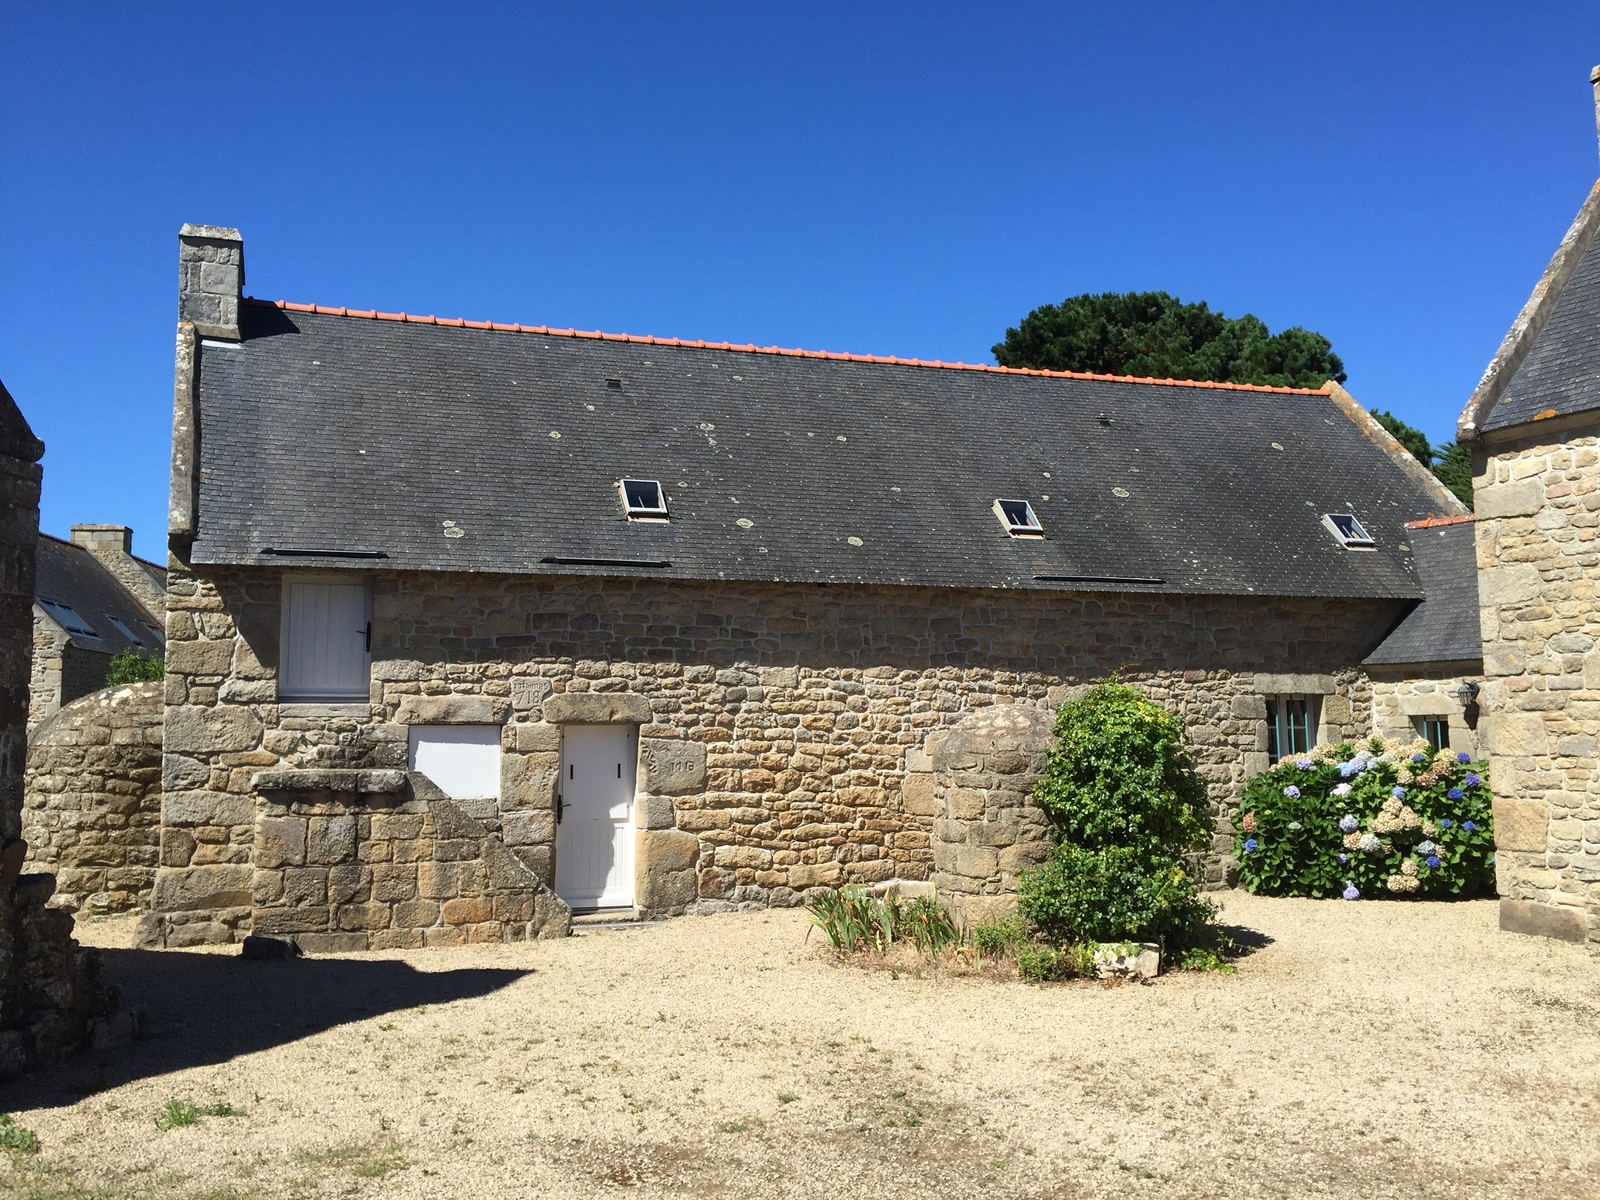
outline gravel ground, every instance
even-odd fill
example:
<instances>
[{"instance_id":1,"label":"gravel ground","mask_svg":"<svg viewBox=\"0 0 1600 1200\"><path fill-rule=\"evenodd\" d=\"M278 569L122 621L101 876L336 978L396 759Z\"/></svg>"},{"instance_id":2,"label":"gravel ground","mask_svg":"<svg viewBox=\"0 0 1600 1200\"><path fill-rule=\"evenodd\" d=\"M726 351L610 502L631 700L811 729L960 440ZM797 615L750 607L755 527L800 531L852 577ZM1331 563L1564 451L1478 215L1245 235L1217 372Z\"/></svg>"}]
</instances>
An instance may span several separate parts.
<instances>
[{"instance_id":1,"label":"gravel ground","mask_svg":"<svg viewBox=\"0 0 1600 1200\"><path fill-rule=\"evenodd\" d=\"M1048 986L868 971L827 960L796 911L725 915L532 944L246 964L232 950L136 952L127 918L80 926L84 941L107 947L108 970L149 1019L143 1040L0 1088L0 1106L40 1137L41 1153L0 1164L0 1194L37 1197L204 1196L580 1197L634 1193L703 1197L1254 1196L1448 1197L1600 1195L1600 960L1574 946L1498 933L1493 903L1401 904L1265 900L1239 893L1225 897L1225 920L1269 939L1231 975L1168 975L1152 986ZM160 1132L154 1119L171 1098L245 1110Z\"/></svg>"}]
</instances>

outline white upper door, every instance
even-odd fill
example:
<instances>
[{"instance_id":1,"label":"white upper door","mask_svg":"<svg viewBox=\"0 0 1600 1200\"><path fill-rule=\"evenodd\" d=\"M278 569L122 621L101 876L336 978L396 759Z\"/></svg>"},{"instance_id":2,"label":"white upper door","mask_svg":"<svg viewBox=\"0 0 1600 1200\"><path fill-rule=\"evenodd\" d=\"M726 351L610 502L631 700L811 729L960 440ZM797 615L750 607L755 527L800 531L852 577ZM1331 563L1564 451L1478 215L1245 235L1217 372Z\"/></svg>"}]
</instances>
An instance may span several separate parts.
<instances>
[{"instance_id":1,"label":"white upper door","mask_svg":"<svg viewBox=\"0 0 1600 1200\"><path fill-rule=\"evenodd\" d=\"M568 726L562 730L562 773L559 787L561 810L556 849L556 891L564 899L576 908L631 907L634 901L634 850L633 805L636 759L636 728L628 725Z\"/></svg>"},{"instance_id":2,"label":"white upper door","mask_svg":"<svg viewBox=\"0 0 1600 1200\"><path fill-rule=\"evenodd\" d=\"M280 684L281 699L321 700L364 699L369 695L371 596L368 583L290 579L284 587Z\"/></svg>"},{"instance_id":3,"label":"white upper door","mask_svg":"<svg viewBox=\"0 0 1600 1200\"><path fill-rule=\"evenodd\" d=\"M501 727L497 725L414 725L409 727L409 767L428 776L444 793L454 799L498 798L500 793Z\"/></svg>"}]
</instances>

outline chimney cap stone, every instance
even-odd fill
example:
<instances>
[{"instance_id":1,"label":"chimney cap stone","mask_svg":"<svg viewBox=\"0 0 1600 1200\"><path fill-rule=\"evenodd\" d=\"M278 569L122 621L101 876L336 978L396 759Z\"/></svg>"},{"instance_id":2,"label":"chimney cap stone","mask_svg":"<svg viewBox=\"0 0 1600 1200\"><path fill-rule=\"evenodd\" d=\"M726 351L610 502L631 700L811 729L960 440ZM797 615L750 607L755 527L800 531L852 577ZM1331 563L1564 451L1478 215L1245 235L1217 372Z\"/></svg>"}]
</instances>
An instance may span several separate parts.
<instances>
[{"instance_id":1,"label":"chimney cap stone","mask_svg":"<svg viewBox=\"0 0 1600 1200\"><path fill-rule=\"evenodd\" d=\"M179 236L183 237L242 242L242 235L237 228L189 223L185 223L180 229Z\"/></svg>"},{"instance_id":2,"label":"chimney cap stone","mask_svg":"<svg viewBox=\"0 0 1600 1200\"><path fill-rule=\"evenodd\" d=\"M131 553L133 533L131 527L119 524L75 524L70 527L70 540L72 544L91 549L108 546L116 546L126 553Z\"/></svg>"}]
</instances>

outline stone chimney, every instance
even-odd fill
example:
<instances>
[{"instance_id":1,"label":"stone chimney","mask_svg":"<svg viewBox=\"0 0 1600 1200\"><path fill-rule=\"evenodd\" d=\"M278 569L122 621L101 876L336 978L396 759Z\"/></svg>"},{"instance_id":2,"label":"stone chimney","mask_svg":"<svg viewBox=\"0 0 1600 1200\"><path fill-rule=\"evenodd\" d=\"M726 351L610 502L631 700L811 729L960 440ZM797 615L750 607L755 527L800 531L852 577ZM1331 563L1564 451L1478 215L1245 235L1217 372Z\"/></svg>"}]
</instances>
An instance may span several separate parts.
<instances>
[{"instance_id":1,"label":"stone chimney","mask_svg":"<svg viewBox=\"0 0 1600 1200\"><path fill-rule=\"evenodd\" d=\"M179 321L192 322L199 336L236 341L240 339L239 308L244 282L242 239L238 229L185 223L180 230L180 268Z\"/></svg>"},{"instance_id":2,"label":"stone chimney","mask_svg":"<svg viewBox=\"0 0 1600 1200\"><path fill-rule=\"evenodd\" d=\"M91 550L113 549L132 554L132 530L128 526L109 524L77 524L70 527L70 540L72 544Z\"/></svg>"},{"instance_id":3,"label":"stone chimney","mask_svg":"<svg viewBox=\"0 0 1600 1200\"><path fill-rule=\"evenodd\" d=\"M101 565L117 579L124 589L132 594L158 624L164 623L166 606L165 599L165 573L159 568L132 557L133 530L128 526L114 524L77 524L70 527L70 542L89 551Z\"/></svg>"}]
</instances>

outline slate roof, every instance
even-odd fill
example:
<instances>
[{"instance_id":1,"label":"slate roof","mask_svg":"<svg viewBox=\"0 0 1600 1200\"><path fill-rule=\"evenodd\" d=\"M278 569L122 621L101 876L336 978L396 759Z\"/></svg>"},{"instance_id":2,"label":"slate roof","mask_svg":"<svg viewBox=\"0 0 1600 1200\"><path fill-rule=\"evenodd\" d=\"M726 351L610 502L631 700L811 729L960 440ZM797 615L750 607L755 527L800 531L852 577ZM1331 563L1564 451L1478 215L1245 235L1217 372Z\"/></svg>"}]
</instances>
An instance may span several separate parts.
<instances>
[{"instance_id":1,"label":"slate roof","mask_svg":"<svg viewBox=\"0 0 1600 1200\"><path fill-rule=\"evenodd\" d=\"M36 554L35 600L48 600L67 605L93 631L93 636L69 632L71 643L85 649L113 654L135 647L155 656L164 653L164 634L151 616L89 550L46 534L40 534ZM135 635L131 640L116 628L113 616Z\"/></svg>"},{"instance_id":2,"label":"slate roof","mask_svg":"<svg viewBox=\"0 0 1600 1200\"><path fill-rule=\"evenodd\" d=\"M1600 408L1600 240L1591 233L1589 243L1518 369L1514 372L1483 426L1487 432L1553 416L1567 415Z\"/></svg>"},{"instance_id":3,"label":"slate roof","mask_svg":"<svg viewBox=\"0 0 1600 1200\"><path fill-rule=\"evenodd\" d=\"M1427 597L1409 612L1365 662L1369 664L1402 664L1482 660L1482 650L1473 519L1469 516L1414 523L1409 530L1415 560Z\"/></svg>"},{"instance_id":4,"label":"slate roof","mask_svg":"<svg viewBox=\"0 0 1600 1200\"><path fill-rule=\"evenodd\" d=\"M241 306L241 343L202 342L199 354L200 468L195 563L996 587L1401 598L1421 596L1403 525L1441 507L1322 392L1140 381L685 343L328 311L250 301ZM623 476L661 480L673 515L666 524L627 521L616 488ZM1048 533L1041 541L1008 538L990 509L996 497L1029 499ZM1377 540L1376 552L1345 551L1321 525L1322 513L1354 511ZM346 557L283 556L283 551L346 551Z\"/></svg>"}]
</instances>

